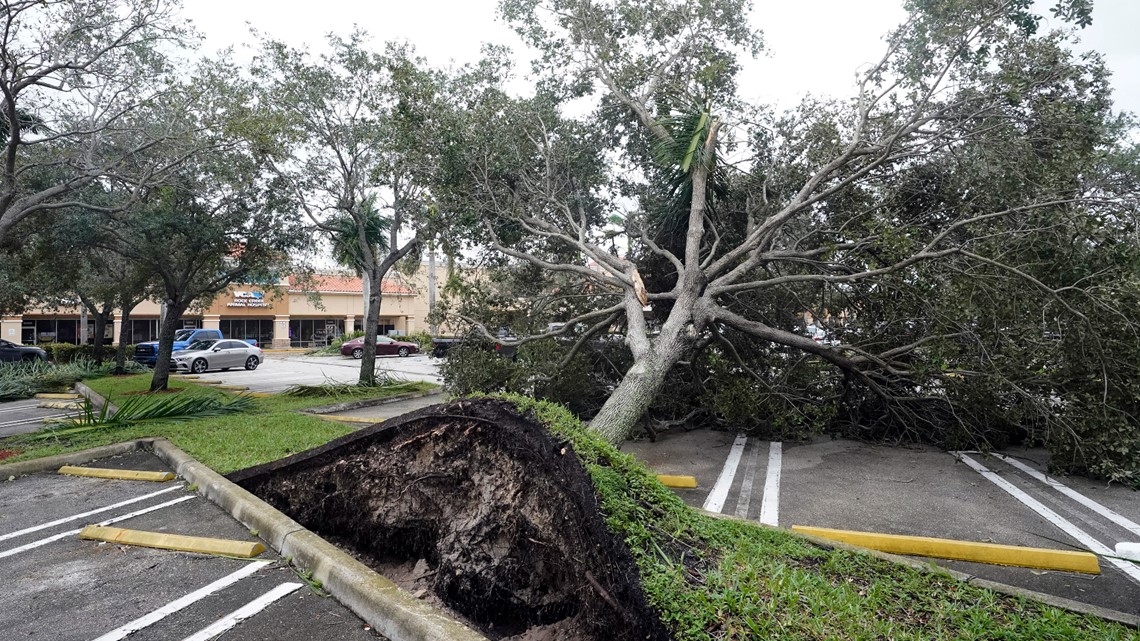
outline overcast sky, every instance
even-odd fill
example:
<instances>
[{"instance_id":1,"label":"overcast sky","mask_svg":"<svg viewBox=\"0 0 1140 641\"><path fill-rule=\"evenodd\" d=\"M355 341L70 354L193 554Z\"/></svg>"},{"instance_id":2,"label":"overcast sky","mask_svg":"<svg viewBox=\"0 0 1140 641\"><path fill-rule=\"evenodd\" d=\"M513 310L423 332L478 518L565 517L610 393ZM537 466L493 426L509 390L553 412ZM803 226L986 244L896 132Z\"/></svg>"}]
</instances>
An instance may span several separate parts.
<instances>
[{"instance_id":1,"label":"overcast sky","mask_svg":"<svg viewBox=\"0 0 1140 641\"><path fill-rule=\"evenodd\" d=\"M529 56L517 36L496 19L496 0L469 0L397 2L390 0L324 0L320 2L292 2L288 0L185 0L185 13L205 35L207 52L233 45L238 47L251 42L247 23L263 33L296 45L309 44L319 49L326 33L348 34L357 24L374 36L378 47L385 40L408 40L435 66L478 60L482 43L507 44L520 56L519 71L527 71ZM748 63L740 79L744 99L787 107L807 93L839 97L853 94L855 71L879 58L883 50L882 36L903 18L902 0L812 0L797 3L754 0L752 25L764 33L767 51L761 59ZM1082 32L1083 46L1103 52L1112 72L1116 107L1140 114L1140 0L1095 0L1093 25ZM1045 8L1055 0L1037 0Z\"/></svg>"}]
</instances>

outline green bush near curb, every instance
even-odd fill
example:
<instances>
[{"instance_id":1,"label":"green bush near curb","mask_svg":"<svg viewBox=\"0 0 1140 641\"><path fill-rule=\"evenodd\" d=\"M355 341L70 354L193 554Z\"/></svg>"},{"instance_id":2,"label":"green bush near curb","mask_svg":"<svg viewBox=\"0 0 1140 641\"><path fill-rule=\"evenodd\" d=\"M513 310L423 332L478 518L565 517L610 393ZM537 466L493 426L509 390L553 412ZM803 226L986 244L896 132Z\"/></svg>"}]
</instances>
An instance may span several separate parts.
<instances>
[{"instance_id":1,"label":"green bush near curb","mask_svg":"<svg viewBox=\"0 0 1140 641\"><path fill-rule=\"evenodd\" d=\"M588 433L574 416L558 405L518 395L500 395L547 426L555 436L569 441L592 478L602 510L612 531L626 541L638 564L646 594L679 641L707 641L728 639L835 640L839 639L1057 641L1138 641L1140 632L1090 616L1076 614L972 586L944 574L920 571L861 553L820 548L790 533L745 522L710 518L688 507L637 460Z\"/></svg>"}]
</instances>

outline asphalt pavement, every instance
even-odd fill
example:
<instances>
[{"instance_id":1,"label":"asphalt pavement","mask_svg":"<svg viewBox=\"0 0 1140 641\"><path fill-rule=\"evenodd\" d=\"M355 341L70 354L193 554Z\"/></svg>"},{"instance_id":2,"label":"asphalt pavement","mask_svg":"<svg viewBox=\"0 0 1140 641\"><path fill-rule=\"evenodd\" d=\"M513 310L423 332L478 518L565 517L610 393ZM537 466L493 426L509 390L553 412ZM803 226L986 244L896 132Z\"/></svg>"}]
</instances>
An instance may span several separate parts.
<instances>
[{"instance_id":1,"label":"asphalt pavement","mask_svg":"<svg viewBox=\"0 0 1140 641\"><path fill-rule=\"evenodd\" d=\"M953 539L1065 550L1110 551L1119 542L1140 540L1140 492L1076 477L1054 479L1044 474L1047 453L1040 450L1008 450L1003 458L966 453L959 456L927 447L901 448L827 439L805 444L775 443L708 430L666 432L657 443L635 441L626 443L622 450L637 456L658 473L696 476L699 487L676 491L690 505L786 528L796 525ZM1140 564L1115 561L1101 553L1101 575L1093 575L933 559L922 559L972 575L1132 614L1140 614Z\"/></svg>"},{"instance_id":2,"label":"asphalt pavement","mask_svg":"<svg viewBox=\"0 0 1140 641\"><path fill-rule=\"evenodd\" d=\"M267 352L265 361L254 371L239 369L209 371L200 376L204 380L220 381L225 385L246 386L251 392L279 393L295 385L320 385L328 383L355 383L359 378L360 362L350 357L336 356L310 356L294 353L279 353ZM398 379L410 381L424 381L438 384L443 383L438 371L438 360L426 355L413 355L408 357L382 356L377 358L377 372L386 374Z\"/></svg>"},{"instance_id":3,"label":"asphalt pavement","mask_svg":"<svg viewBox=\"0 0 1140 641\"><path fill-rule=\"evenodd\" d=\"M38 405L49 401L45 399L29 399L0 403L0 438L20 434L35 432L44 428L44 419L61 418L77 415L77 410L42 408Z\"/></svg>"},{"instance_id":4,"label":"asphalt pavement","mask_svg":"<svg viewBox=\"0 0 1140 641\"><path fill-rule=\"evenodd\" d=\"M114 527L247 541L257 537L215 505L194 493L180 480L158 483L61 476L47 472L0 483L0 561L6 585L0 593L0 637L8 639L50 639L64 641L110 641L129 637L130 641L176 639L361 641L378 638L365 623L333 599L321 596L270 550L253 561L81 540L77 531L86 525L115 519ZM90 464L125 469L167 470L164 464L150 453L137 452ZM234 617L242 609L248 617Z\"/></svg>"}]
</instances>

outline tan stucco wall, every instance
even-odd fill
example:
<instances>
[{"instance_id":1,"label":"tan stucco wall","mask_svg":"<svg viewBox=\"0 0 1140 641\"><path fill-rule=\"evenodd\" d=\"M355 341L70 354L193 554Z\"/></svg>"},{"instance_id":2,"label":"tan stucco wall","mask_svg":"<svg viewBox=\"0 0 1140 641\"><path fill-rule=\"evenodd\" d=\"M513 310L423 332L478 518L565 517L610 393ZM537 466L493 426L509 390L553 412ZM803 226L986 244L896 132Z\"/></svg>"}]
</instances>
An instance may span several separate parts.
<instances>
[{"instance_id":1,"label":"tan stucco wall","mask_svg":"<svg viewBox=\"0 0 1140 641\"><path fill-rule=\"evenodd\" d=\"M191 309L184 315L184 319L201 319L203 326L216 327L222 318L260 318L281 320L309 318L337 318L345 321L346 329L350 323L359 331L363 323L363 296L359 293L324 293L320 295L320 305L314 304L306 294L242 285L236 285L222 293L205 309ZM388 293L383 296L381 307L381 320L402 332L409 333L428 330L428 272L426 262L413 276L394 274L388 280L415 293ZM19 343L21 323L23 319L49 318L79 318L80 312L76 306L52 309L43 308L31 310L23 316L9 316L0 321L0 338ZM149 300L141 303L132 310L131 317L136 320L155 319L161 315L160 304ZM233 295L235 291L249 292L254 290L264 292L263 307L236 307L230 305L238 300L251 301L250 297ZM446 266L437 264L437 295L446 280ZM115 323L114 341L118 340L119 323ZM114 317L119 320L119 314L117 309ZM283 329L287 337L287 324Z\"/></svg>"}]
</instances>

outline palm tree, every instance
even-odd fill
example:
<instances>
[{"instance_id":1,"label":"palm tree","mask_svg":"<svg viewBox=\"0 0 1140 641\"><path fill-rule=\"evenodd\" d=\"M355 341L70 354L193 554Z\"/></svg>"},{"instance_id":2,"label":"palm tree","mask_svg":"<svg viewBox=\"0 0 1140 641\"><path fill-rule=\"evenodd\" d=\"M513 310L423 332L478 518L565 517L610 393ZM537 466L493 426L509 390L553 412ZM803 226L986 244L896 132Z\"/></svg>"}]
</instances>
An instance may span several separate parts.
<instances>
[{"instance_id":1,"label":"palm tree","mask_svg":"<svg viewBox=\"0 0 1140 641\"><path fill-rule=\"evenodd\" d=\"M362 278L365 317L363 322L367 323L371 289L368 275L364 268L361 246L361 239L355 218L347 213L331 217L327 222L328 226L335 228L335 231L329 232L332 245L332 258L340 265L352 271ZM390 228L391 220L381 215L375 206L376 195L370 195L361 201L359 208L365 219L365 238L372 248L374 257L388 252L388 232Z\"/></svg>"}]
</instances>

